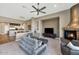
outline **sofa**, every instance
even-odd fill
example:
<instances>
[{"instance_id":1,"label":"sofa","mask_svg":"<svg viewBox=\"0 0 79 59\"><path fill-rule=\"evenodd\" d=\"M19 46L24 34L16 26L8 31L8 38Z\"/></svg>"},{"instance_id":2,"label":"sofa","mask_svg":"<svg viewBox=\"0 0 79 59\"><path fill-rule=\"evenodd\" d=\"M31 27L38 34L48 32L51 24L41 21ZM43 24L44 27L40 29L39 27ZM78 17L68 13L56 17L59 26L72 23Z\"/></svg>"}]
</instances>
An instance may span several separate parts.
<instances>
[{"instance_id":1,"label":"sofa","mask_svg":"<svg viewBox=\"0 0 79 59\"><path fill-rule=\"evenodd\" d=\"M46 49L48 40L40 38L32 37L27 36L23 36L23 38L22 36L18 42L19 45L21 49L29 55L40 55L44 53ZM41 41L41 39L42 39L42 40Z\"/></svg>"},{"instance_id":2,"label":"sofa","mask_svg":"<svg viewBox=\"0 0 79 59\"><path fill-rule=\"evenodd\" d=\"M60 45L61 49L61 53L64 55L79 55L79 50L74 50L68 47L67 44L67 39L61 38L61 42ZM78 46L79 46L79 40L73 40L71 41L73 45Z\"/></svg>"}]
</instances>

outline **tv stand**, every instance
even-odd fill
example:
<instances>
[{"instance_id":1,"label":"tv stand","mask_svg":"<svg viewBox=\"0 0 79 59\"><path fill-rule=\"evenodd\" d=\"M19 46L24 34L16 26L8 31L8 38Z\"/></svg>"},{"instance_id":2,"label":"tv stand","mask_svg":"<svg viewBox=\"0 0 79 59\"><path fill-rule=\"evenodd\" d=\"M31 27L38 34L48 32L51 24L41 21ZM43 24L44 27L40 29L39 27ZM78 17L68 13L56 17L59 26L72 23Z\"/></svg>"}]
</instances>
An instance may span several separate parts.
<instances>
[{"instance_id":1,"label":"tv stand","mask_svg":"<svg viewBox=\"0 0 79 59\"><path fill-rule=\"evenodd\" d=\"M56 34L44 33L43 34L44 37L56 38Z\"/></svg>"}]
</instances>

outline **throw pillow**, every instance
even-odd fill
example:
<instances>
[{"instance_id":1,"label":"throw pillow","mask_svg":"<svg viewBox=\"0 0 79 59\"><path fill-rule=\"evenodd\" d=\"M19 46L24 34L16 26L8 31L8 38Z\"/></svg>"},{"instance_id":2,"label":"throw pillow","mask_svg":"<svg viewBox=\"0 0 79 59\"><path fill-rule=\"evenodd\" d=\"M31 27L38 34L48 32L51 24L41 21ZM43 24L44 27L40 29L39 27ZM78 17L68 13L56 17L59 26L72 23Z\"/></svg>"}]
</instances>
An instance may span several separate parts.
<instances>
[{"instance_id":1,"label":"throw pillow","mask_svg":"<svg viewBox=\"0 0 79 59\"><path fill-rule=\"evenodd\" d=\"M40 40L38 40L38 46L41 46L42 45L42 41Z\"/></svg>"},{"instance_id":2,"label":"throw pillow","mask_svg":"<svg viewBox=\"0 0 79 59\"><path fill-rule=\"evenodd\" d=\"M66 45L73 50L79 50L79 47L77 46L75 46L70 42Z\"/></svg>"},{"instance_id":3,"label":"throw pillow","mask_svg":"<svg viewBox=\"0 0 79 59\"><path fill-rule=\"evenodd\" d=\"M33 39L35 42L35 43L34 47L35 45L34 49L37 49L38 47L38 40L37 39Z\"/></svg>"}]
</instances>

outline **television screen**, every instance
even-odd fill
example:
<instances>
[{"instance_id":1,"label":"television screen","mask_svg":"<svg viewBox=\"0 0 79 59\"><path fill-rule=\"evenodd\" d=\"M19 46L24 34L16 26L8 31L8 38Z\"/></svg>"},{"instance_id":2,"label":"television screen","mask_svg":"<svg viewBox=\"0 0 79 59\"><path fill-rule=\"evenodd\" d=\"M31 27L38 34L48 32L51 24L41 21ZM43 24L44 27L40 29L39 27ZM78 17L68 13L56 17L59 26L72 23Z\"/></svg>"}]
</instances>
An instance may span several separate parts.
<instances>
[{"instance_id":1,"label":"television screen","mask_svg":"<svg viewBox=\"0 0 79 59\"><path fill-rule=\"evenodd\" d=\"M54 32L53 28L45 28L45 33L53 34L53 30Z\"/></svg>"}]
</instances>

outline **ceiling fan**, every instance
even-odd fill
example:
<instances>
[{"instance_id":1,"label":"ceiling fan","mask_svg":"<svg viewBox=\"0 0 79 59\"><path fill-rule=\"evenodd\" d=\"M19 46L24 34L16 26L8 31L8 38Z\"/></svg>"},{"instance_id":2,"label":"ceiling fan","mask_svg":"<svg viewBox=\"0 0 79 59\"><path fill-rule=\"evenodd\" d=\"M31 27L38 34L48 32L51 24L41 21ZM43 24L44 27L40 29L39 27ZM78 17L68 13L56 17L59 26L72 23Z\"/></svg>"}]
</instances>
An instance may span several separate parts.
<instances>
[{"instance_id":1,"label":"ceiling fan","mask_svg":"<svg viewBox=\"0 0 79 59\"><path fill-rule=\"evenodd\" d=\"M37 15L39 15L39 13L45 13L43 14L47 13L41 10L47 9L46 8L46 6L45 6L41 8L39 8L39 3L37 3L37 7L36 8L33 4L32 7L36 10L34 11L30 11L31 13L36 12L37 12Z\"/></svg>"}]
</instances>

